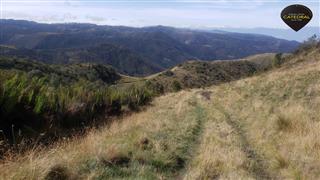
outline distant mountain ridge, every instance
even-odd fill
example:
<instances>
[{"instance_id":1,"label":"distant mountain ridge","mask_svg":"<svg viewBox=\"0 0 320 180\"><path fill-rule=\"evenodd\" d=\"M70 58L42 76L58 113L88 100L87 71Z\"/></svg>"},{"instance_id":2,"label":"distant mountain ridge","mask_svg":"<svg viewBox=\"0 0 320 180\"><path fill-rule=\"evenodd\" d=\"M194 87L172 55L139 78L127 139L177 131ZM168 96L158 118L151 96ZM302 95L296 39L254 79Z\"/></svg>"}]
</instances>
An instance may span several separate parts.
<instances>
[{"instance_id":1,"label":"distant mountain ridge","mask_svg":"<svg viewBox=\"0 0 320 180\"><path fill-rule=\"evenodd\" d=\"M158 72L176 65L191 59L196 60L202 60L237 59L251 55L265 53L290 52L296 48L299 44L298 42L279 39L268 36L251 34L202 32L188 29L180 29L169 27L161 26L138 28L119 26L100 26L92 24L80 24L76 23L66 24L43 24L29 21L15 20L2 20L1 28L2 34L0 38L1 52L1 56L17 56L39 61L50 63L100 63L114 66L116 70L124 74L133 75L146 75ZM7 48L9 46L14 48Z\"/></svg>"},{"instance_id":2,"label":"distant mountain ridge","mask_svg":"<svg viewBox=\"0 0 320 180\"><path fill-rule=\"evenodd\" d=\"M315 34L319 36L320 34L319 27L305 27L299 31L297 32L291 29L284 29L268 28L264 28L260 27L262 28L201 28L204 30L211 32L221 32L226 33L230 32L241 33L246 33L264 35L272 36L278 38L289 40L293 40L297 41L302 42L306 40Z\"/></svg>"}]
</instances>

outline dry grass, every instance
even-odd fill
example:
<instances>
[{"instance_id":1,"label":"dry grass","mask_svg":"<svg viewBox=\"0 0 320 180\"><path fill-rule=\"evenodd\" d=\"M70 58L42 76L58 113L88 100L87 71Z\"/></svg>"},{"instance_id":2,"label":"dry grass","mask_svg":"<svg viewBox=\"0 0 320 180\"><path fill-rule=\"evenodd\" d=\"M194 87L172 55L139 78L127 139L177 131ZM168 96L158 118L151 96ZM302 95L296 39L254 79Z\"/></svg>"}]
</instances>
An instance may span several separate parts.
<instances>
[{"instance_id":1,"label":"dry grass","mask_svg":"<svg viewBox=\"0 0 320 180\"><path fill-rule=\"evenodd\" d=\"M253 178L246 171L244 168L246 161L244 153L239 146L237 135L234 130L224 119L224 114L220 112L210 103L206 105L210 110L210 114L207 115L211 118L205 123L203 136L201 139L201 145L199 146L195 156L193 160L190 164L187 172L184 177L184 179L242 179L248 179Z\"/></svg>"},{"instance_id":2,"label":"dry grass","mask_svg":"<svg viewBox=\"0 0 320 180\"><path fill-rule=\"evenodd\" d=\"M318 113L320 108L320 61L311 52L304 61L294 60L286 66L261 75L212 87L206 90L200 90L184 91L157 98L147 110L125 118L121 121L114 122L110 127L93 130L85 137L59 143L51 148L34 150L20 156L6 159L0 166L1 172L1 179L43 179L49 174L53 177L65 177L77 179L113 178L126 179L173 179L177 178L192 179L320 179L320 117Z\"/></svg>"},{"instance_id":3,"label":"dry grass","mask_svg":"<svg viewBox=\"0 0 320 180\"><path fill-rule=\"evenodd\" d=\"M199 155L195 157L194 163L185 179L210 179L212 172L217 177L224 179L248 179L253 178L260 179L264 177L274 179L320 179L320 156L319 150L320 138L320 117L318 113L320 106L320 61L312 53L305 57L305 61L298 61L292 60L297 64L292 64L266 74L211 88L214 95L211 102L212 106L210 112L215 114L209 116L214 120L206 125L206 132L201 145ZM229 132L227 136L220 140L219 133ZM246 161L257 164L252 167L247 168ZM234 143L230 143L230 137L235 138ZM246 145L249 149L242 147L241 143ZM230 124L233 125L230 131ZM264 171L258 166L263 167ZM227 170L232 167L231 171Z\"/></svg>"},{"instance_id":4,"label":"dry grass","mask_svg":"<svg viewBox=\"0 0 320 180\"><path fill-rule=\"evenodd\" d=\"M33 150L24 155L7 159L0 165L1 173L1 179L42 179L51 174L53 170L57 169L65 174L67 173L69 178L84 179L115 177L122 178L128 177L151 178L158 178L175 175L175 168L182 168L188 152L184 150L189 148L195 127L198 125L195 110L196 106L193 101L196 101L193 94L189 92L181 92L176 94L171 94L158 98L148 110L125 118L121 121L113 123L110 127L99 130L92 130L85 138L75 138L69 141L61 142L48 149Z\"/></svg>"}]
</instances>

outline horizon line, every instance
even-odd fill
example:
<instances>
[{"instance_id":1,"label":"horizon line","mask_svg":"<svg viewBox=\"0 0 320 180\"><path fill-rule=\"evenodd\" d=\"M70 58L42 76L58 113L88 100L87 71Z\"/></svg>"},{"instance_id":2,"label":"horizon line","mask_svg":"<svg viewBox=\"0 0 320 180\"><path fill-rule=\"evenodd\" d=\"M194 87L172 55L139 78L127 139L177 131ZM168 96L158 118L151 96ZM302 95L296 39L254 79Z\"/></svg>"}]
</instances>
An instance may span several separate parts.
<instances>
[{"instance_id":1,"label":"horizon line","mask_svg":"<svg viewBox=\"0 0 320 180\"><path fill-rule=\"evenodd\" d=\"M260 26L254 27L237 27L227 26L229 27L219 26L214 27L212 26L175 26L160 24L149 25L139 26L135 26L122 24L116 25L103 24L99 24L91 22L75 22L77 21L71 22L42 22L34 20L21 19L5 18L0 18L0 21L5 20L21 21L25 21L32 22L40 24L83 24L89 24L99 26L114 26L112 27L119 26L136 28L155 27L159 26L175 28L197 29L201 29L210 28L214 29L215 28L219 29L224 28L243 29L253 29L262 28L269 29L286 30L290 30L290 28L269 27L264 27ZM308 26L304 28L319 28L320 30L320 26Z\"/></svg>"}]
</instances>

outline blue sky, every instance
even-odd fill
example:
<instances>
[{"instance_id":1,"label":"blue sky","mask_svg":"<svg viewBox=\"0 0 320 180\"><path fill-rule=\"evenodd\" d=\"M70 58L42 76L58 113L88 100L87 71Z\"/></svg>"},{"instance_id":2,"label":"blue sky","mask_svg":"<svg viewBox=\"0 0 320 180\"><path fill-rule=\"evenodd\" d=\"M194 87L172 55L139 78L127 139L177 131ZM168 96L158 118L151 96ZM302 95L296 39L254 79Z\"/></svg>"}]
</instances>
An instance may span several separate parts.
<instances>
[{"instance_id":1,"label":"blue sky","mask_svg":"<svg viewBox=\"0 0 320 180\"><path fill-rule=\"evenodd\" d=\"M290 0L198 0L99 0L92 1L86 0L4 0L0 0L1 8L1 18L10 19L20 19L31 20L39 22L50 23L82 22L98 24L136 26L135 27L158 25L163 25L179 27L204 28L226 27L249 28L259 27L278 28L287 28L280 18L280 13L282 9L291 4L302 4L308 6L313 12L314 16L308 26L315 26L319 27L319 2L315 0L296 1Z\"/></svg>"}]
</instances>

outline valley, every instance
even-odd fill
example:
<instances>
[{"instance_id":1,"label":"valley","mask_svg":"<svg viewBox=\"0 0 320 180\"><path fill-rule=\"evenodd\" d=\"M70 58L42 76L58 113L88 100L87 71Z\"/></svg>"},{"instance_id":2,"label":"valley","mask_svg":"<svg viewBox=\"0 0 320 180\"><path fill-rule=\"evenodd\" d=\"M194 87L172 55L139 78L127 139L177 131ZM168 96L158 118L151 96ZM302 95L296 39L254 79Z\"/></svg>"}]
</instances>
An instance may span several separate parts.
<instances>
[{"instance_id":1,"label":"valley","mask_svg":"<svg viewBox=\"0 0 320 180\"><path fill-rule=\"evenodd\" d=\"M298 47L300 43L296 41L290 41L263 35L234 33L226 32L206 32L183 28L177 28L162 26L155 26L139 28L120 26L100 26L92 24L71 23L69 24L43 24L30 21L14 20L1 20L1 26L0 49L1 55L5 56L21 58L53 64L96 63L113 66L120 73L133 76L148 76L165 70L187 61L194 60L205 60L209 61L238 59L257 54L268 53L287 53L292 51Z\"/></svg>"}]
</instances>

